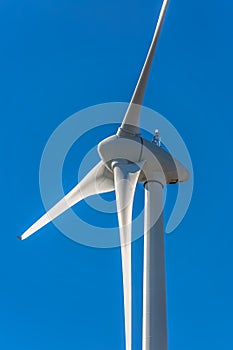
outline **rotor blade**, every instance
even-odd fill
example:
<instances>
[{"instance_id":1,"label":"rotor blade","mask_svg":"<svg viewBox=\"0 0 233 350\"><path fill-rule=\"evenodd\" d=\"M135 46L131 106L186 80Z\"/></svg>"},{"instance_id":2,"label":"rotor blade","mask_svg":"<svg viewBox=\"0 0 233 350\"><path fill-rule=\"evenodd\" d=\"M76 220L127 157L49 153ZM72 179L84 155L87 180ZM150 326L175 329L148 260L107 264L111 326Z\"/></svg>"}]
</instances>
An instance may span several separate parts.
<instances>
[{"instance_id":1,"label":"rotor blade","mask_svg":"<svg viewBox=\"0 0 233 350\"><path fill-rule=\"evenodd\" d=\"M81 182L77 185L63 198L46 213L18 238L22 240L28 237L56 218L63 213L68 209L83 199L94 194L109 192L114 190L114 186L113 175L105 166L103 162L101 161L87 174Z\"/></svg>"},{"instance_id":2,"label":"rotor blade","mask_svg":"<svg viewBox=\"0 0 233 350\"><path fill-rule=\"evenodd\" d=\"M121 252L122 262L123 285L124 299L125 329L126 350L132 350L132 288L131 265L131 242L132 216L133 202L136 185L141 169L142 163L136 164L131 164L115 162L113 165L115 189L116 193L116 197L118 217L120 233Z\"/></svg>"},{"instance_id":3,"label":"rotor blade","mask_svg":"<svg viewBox=\"0 0 233 350\"><path fill-rule=\"evenodd\" d=\"M135 134L139 134L139 127L140 123L139 123L141 107L144 95L149 74L153 59L158 40L161 29L166 12L169 0L164 0L160 13L156 28L154 34L147 56L134 92L131 100L122 123L120 130L123 129L123 131L128 131Z\"/></svg>"}]
</instances>

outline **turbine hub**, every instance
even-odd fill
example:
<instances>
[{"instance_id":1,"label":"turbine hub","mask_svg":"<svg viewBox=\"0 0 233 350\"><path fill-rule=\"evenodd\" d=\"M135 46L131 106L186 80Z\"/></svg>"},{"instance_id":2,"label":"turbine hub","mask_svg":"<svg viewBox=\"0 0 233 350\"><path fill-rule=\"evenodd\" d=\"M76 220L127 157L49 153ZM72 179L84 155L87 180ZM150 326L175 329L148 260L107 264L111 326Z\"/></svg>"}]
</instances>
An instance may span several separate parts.
<instances>
[{"instance_id":1,"label":"turbine hub","mask_svg":"<svg viewBox=\"0 0 233 350\"><path fill-rule=\"evenodd\" d=\"M98 151L101 158L108 168L110 168L113 161L120 159L127 161L127 162L136 163L141 161L142 151L143 146L142 142L142 138L138 135L133 135L130 137L118 137L116 134L105 139L99 143L98 147Z\"/></svg>"}]
</instances>

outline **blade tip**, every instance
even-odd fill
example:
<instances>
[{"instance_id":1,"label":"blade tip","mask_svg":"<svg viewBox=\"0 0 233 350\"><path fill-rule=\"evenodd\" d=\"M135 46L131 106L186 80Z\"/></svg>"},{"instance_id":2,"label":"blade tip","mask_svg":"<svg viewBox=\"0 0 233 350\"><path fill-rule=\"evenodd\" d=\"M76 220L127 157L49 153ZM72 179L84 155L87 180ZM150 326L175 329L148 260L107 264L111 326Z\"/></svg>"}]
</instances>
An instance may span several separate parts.
<instances>
[{"instance_id":1,"label":"blade tip","mask_svg":"<svg viewBox=\"0 0 233 350\"><path fill-rule=\"evenodd\" d=\"M19 236L16 237L20 240L23 240L22 236L19 235Z\"/></svg>"}]
</instances>

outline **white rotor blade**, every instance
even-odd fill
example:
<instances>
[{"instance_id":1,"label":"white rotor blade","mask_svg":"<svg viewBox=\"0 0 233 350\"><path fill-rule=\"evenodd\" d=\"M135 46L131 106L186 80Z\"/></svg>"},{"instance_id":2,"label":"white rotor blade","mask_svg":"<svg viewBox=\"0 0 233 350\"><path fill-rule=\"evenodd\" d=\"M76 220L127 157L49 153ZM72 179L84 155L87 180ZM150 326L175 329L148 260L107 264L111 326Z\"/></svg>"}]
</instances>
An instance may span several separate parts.
<instances>
[{"instance_id":1,"label":"white rotor blade","mask_svg":"<svg viewBox=\"0 0 233 350\"><path fill-rule=\"evenodd\" d=\"M153 59L158 40L159 36L162 26L168 4L169 0L164 0L154 34L147 56L134 92L131 100L122 123L121 129L128 131L127 130L133 133L139 133L139 129L140 123L139 123L141 107L144 95L149 74Z\"/></svg>"},{"instance_id":2,"label":"white rotor blade","mask_svg":"<svg viewBox=\"0 0 233 350\"><path fill-rule=\"evenodd\" d=\"M120 235L122 266L123 281L124 303L125 325L126 350L132 350L132 292L131 259L131 242L132 216L133 202L136 185L141 169L143 163L135 164L131 164L115 162L113 165L114 173L114 178L119 225Z\"/></svg>"},{"instance_id":3,"label":"white rotor blade","mask_svg":"<svg viewBox=\"0 0 233 350\"><path fill-rule=\"evenodd\" d=\"M109 192L114 190L114 186L113 175L105 166L103 162L101 161L87 174L81 182L77 185L63 198L46 213L18 238L22 240L28 237L56 218L63 213L68 209L83 199L89 196L100 193Z\"/></svg>"}]
</instances>

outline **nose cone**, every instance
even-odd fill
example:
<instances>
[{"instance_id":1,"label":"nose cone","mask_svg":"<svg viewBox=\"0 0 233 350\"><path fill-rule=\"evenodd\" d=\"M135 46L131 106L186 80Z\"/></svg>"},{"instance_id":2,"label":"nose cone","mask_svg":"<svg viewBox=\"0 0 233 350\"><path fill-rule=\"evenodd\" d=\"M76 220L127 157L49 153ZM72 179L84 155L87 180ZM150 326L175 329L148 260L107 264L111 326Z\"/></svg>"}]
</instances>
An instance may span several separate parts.
<instances>
[{"instance_id":1,"label":"nose cone","mask_svg":"<svg viewBox=\"0 0 233 350\"><path fill-rule=\"evenodd\" d=\"M129 138L123 137L119 137L116 135L107 138L100 142L98 146L98 152L101 158L106 165L113 160L118 159L124 159L131 162L136 162L140 161L141 149L142 149L141 140L139 137L133 137Z\"/></svg>"}]
</instances>

